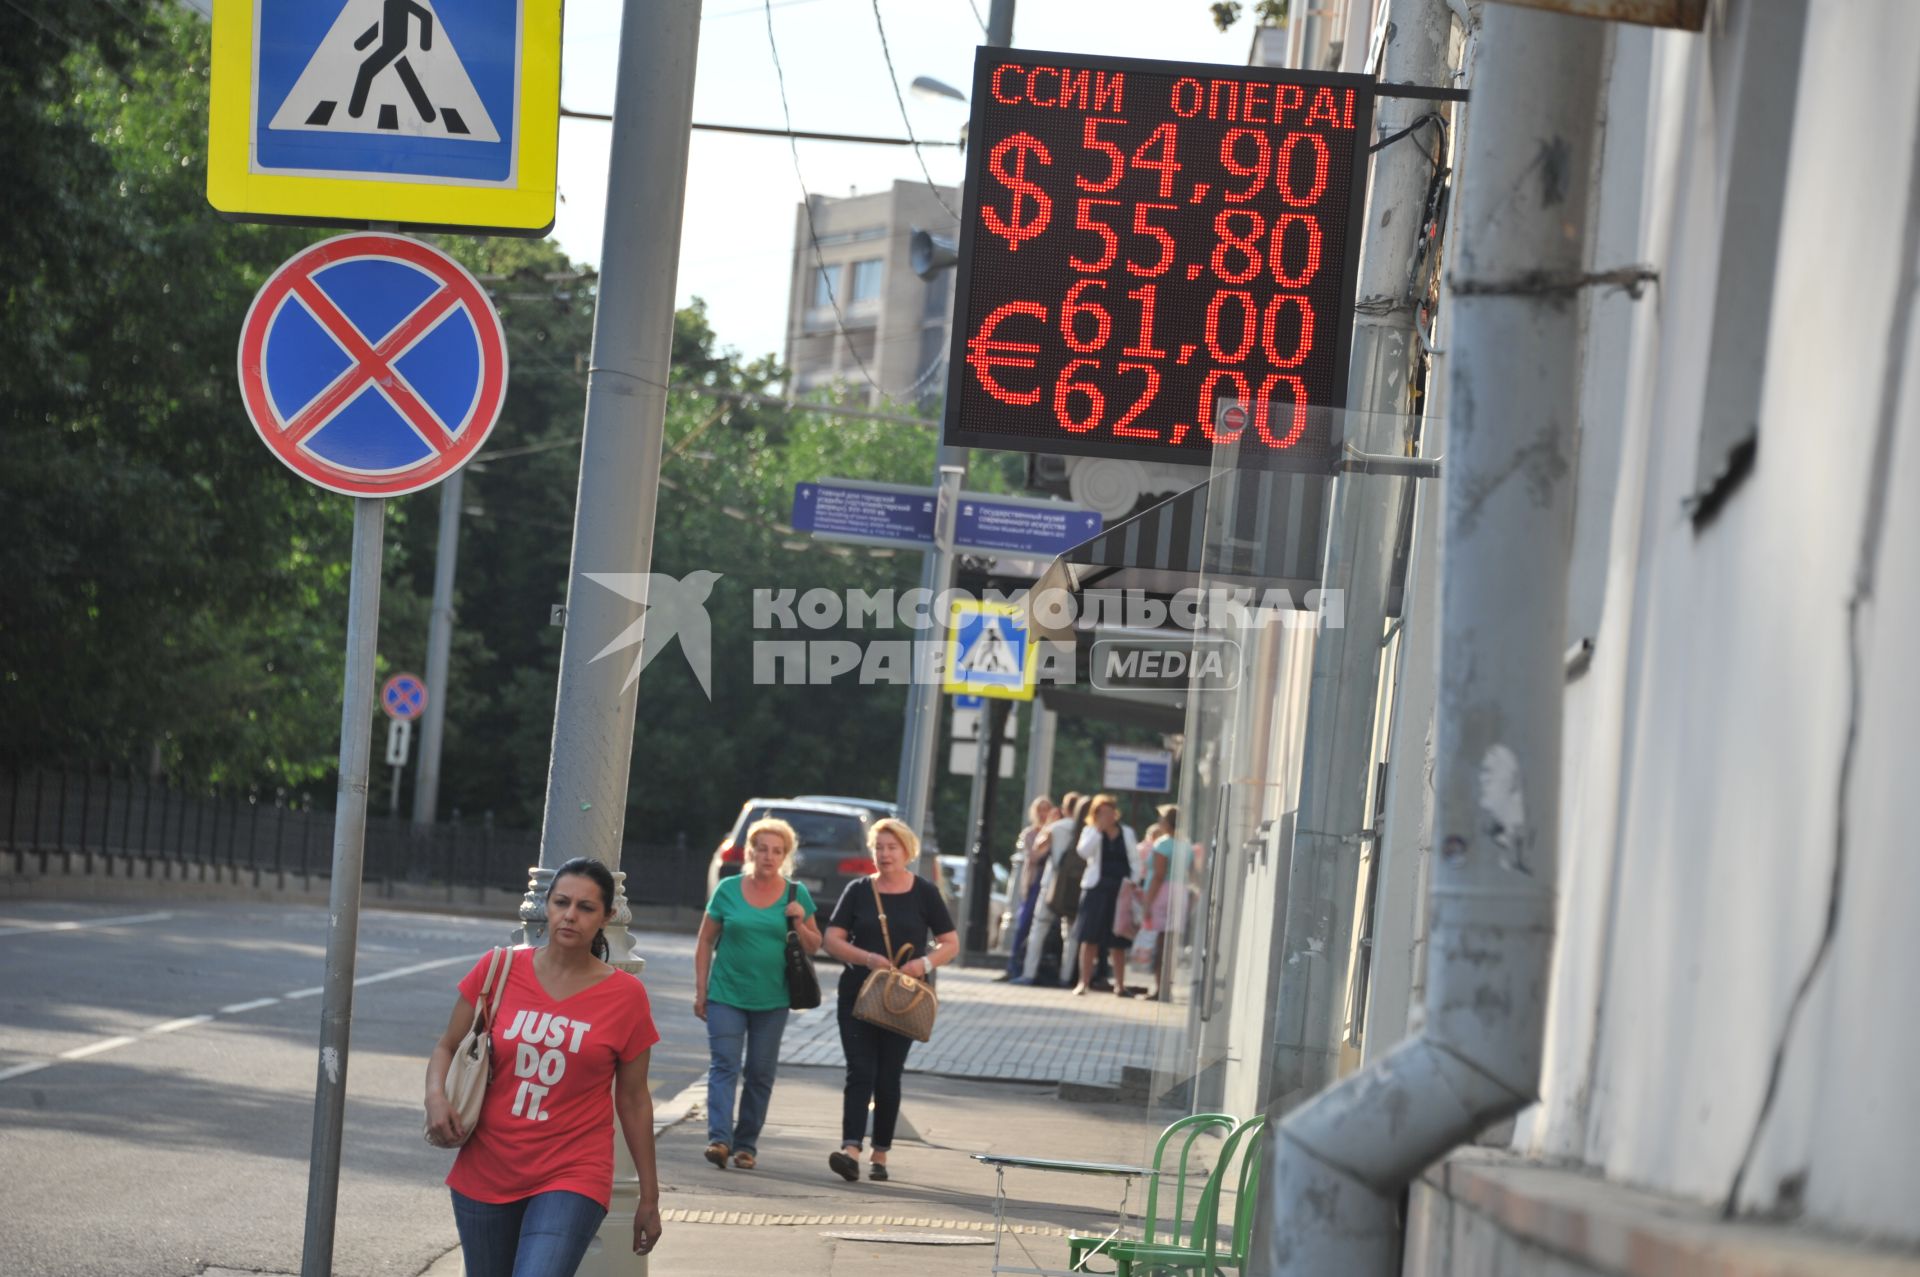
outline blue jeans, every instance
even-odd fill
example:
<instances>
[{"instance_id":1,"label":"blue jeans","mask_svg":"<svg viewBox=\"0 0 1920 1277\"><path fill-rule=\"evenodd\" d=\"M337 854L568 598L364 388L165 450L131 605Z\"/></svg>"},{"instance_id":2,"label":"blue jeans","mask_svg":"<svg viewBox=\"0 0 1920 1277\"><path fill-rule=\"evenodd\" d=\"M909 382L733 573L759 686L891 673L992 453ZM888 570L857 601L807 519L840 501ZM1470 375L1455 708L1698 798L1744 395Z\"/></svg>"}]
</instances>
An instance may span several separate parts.
<instances>
[{"instance_id":1,"label":"blue jeans","mask_svg":"<svg viewBox=\"0 0 1920 1277\"><path fill-rule=\"evenodd\" d=\"M467 1277L573 1277L607 1211L599 1203L578 1193L561 1190L541 1193L515 1202L499 1204L482 1202L451 1191L456 1225L461 1240Z\"/></svg>"},{"instance_id":2,"label":"blue jeans","mask_svg":"<svg viewBox=\"0 0 1920 1277\"><path fill-rule=\"evenodd\" d=\"M757 1139L764 1125L777 1069L779 1045L789 1013L786 1007L752 1012L721 1003L708 1002L706 1019L710 1049L707 1104L709 1142L724 1143L735 1152L757 1153ZM739 1097L737 1122L735 1118L735 1094Z\"/></svg>"}]
</instances>

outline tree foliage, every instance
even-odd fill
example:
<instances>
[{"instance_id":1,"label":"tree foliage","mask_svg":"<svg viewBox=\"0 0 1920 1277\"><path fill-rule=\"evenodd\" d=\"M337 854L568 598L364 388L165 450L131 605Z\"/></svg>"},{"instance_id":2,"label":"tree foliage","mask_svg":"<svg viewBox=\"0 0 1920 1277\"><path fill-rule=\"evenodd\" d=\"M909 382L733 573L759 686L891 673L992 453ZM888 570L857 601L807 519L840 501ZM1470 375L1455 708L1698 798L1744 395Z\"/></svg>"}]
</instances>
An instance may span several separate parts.
<instances>
[{"instance_id":1,"label":"tree foliage","mask_svg":"<svg viewBox=\"0 0 1920 1277\"><path fill-rule=\"evenodd\" d=\"M0 256L0 417L7 446L0 487L9 533L0 543L0 764L134 765L181 781L326 790L337 758L351 502L305 484L273 459L246 422L234 373L234 346L248 302L278 263L327 232L225 223L204 203L208 26L184 7L155 0L67 6L15 0L0 8L0 157L10 250ZM892 796L906 688L756 683L755 640L839 636L754 630L754 591L916 586L920 560L812 542L784 526L795 482L829 476L925 484L934 467L934 430L719 397L777 386L780 367L721 348L699 303L677 315L654 570L716 572L711 702L674 648L644 671L634 746L629 831L647 840L716 838L747 796L812 791ZM596 281L549 242L442 236L438 242L482 278L503 314L513 375L501 420L483 455L466 469L450 681L440 808L536 825L544 801L560 640L549 611L565 598ZM440 493L389 501L380 636L381 670L424 667ZM948 849L959 850L967 780L943 776L937 806ZM1004 491L1017 487L1018 459L981 459L972 486ZM1092 749L1066 731L1062 747L1084 768ZM999 808L1010 821L1024 797L1008 784ZM897 630L842 633L853 640L913 638Z\"/></svg>"}]
</instances>

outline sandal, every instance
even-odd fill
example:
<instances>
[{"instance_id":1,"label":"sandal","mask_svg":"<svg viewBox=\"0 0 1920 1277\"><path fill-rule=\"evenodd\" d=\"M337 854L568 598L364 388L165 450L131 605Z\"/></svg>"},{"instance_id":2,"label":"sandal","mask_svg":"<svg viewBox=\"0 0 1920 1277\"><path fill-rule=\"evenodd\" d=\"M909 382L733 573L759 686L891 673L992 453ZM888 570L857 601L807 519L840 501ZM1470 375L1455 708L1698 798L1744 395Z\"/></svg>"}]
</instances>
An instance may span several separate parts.
<instances>
[{"instance_id":1,"label":"sandal","mask_svg":"<svg viewBox=\"0 0 1920 1277\"><path fill-rule=\"evenodd\" d=\"M730 1151L728 1145L721 1141L713 1141L707 1146L704 1157L717 1168L726 1169L727 1161Z\"/></svg>"},{"instance_id":2,"label":"sandal","mask_svg":"<svg viewBox=\"0 0 1920 1277\"><path fill-rule=\"evenodd\" d=\"M830 1167L846 1181L855 1182L859 1177L859 1166L857 1160L842 1150L836 1150L829 1155L828 1160Z\"/></svg>"},{"instance_id":3,"label":"sandal","mask_svg":"<svg viewBox=\"0 0 1920 1277\"><path fill-rule=\"evenodd\" d=\"M751 1152L741 1151L733 1154L733 1164L736 1168L748 1170L755 1169L756 1165L755 1155Z\"/></svg>"}]
</instances>

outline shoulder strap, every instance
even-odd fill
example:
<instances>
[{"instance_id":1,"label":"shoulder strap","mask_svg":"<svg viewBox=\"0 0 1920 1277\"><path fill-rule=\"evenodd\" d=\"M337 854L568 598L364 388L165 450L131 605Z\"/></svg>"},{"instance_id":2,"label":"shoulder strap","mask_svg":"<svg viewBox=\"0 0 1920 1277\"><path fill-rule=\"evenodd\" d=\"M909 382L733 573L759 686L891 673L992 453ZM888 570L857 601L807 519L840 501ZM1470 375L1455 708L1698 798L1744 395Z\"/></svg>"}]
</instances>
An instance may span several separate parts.
<instances>
[{"instance_id":1,"label":"shoulder strap","mask_svg":"<svg viewBox=\"0 0 1920 1277\"><path fill-rule=\"evenodd\" d=\"M876 909L882 931L884 951L888 957L889 961L893 960L894 951L891 943L887 920L878 885L878 874L870 878Z\"/></svg>"},{"instance_id":2,"label":"shoulder strap","mask_svg":"<svg viewBox=\"0 0 1920 1277\"><path fill-rule=\"evenodd\" d=\"M488 973L481 991L481 999L486 1002L490 989L492 995L486 1006L483 1021L489 1031L493 1025L504 990L507 983L512 961L512 949L495 947L490 956ZM498 983L494 980L497 967L499 976Z\"/></svg>"},{"instance_id":3,"label":"shoulder strap","mask_svg":"<svg viewBox=\"0 0 1920 1277\"><path fill-rule=\"evenodd\" d=\"M797 899L797 884L790 882L786 899L786 903L791 904ZM785 916L786 929L790 933L794 931L794 920L789 916Z\"/></svg>"}]
</instances>

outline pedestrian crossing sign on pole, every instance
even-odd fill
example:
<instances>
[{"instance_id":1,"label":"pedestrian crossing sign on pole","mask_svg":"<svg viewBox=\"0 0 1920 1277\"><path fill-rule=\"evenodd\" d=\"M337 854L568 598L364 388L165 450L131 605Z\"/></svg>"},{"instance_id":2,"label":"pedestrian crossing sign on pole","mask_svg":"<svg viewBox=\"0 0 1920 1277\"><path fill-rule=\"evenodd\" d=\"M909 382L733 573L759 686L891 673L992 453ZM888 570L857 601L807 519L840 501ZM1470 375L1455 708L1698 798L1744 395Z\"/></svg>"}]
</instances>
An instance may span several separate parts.
<instances>
[{"instance_id":1,"label":"pedestrian crossing sign on pole","mask_svg":"<svg viewBox=\"0 0 1920 1277\"><path fill-rule=\"evenodd\" d=\"M1031 640L1020 604L956 600L951 611L943 687L944 692L1026 701L1033 699L1038 647Z\"/></svg>"},{"instance_id":2,"label":"pedestrian crossing sign on pole","mask_svg":"<svg viewBox=\"0 0 1920 1277\"><path fill-rule=\"evenodd\" d=\"M215 0L207 198L218 212L233 219L332 225L388 224L419 228L539 235L551 228L555 212L559 102L561 0Z\"/></svg>"}]
</instances>

